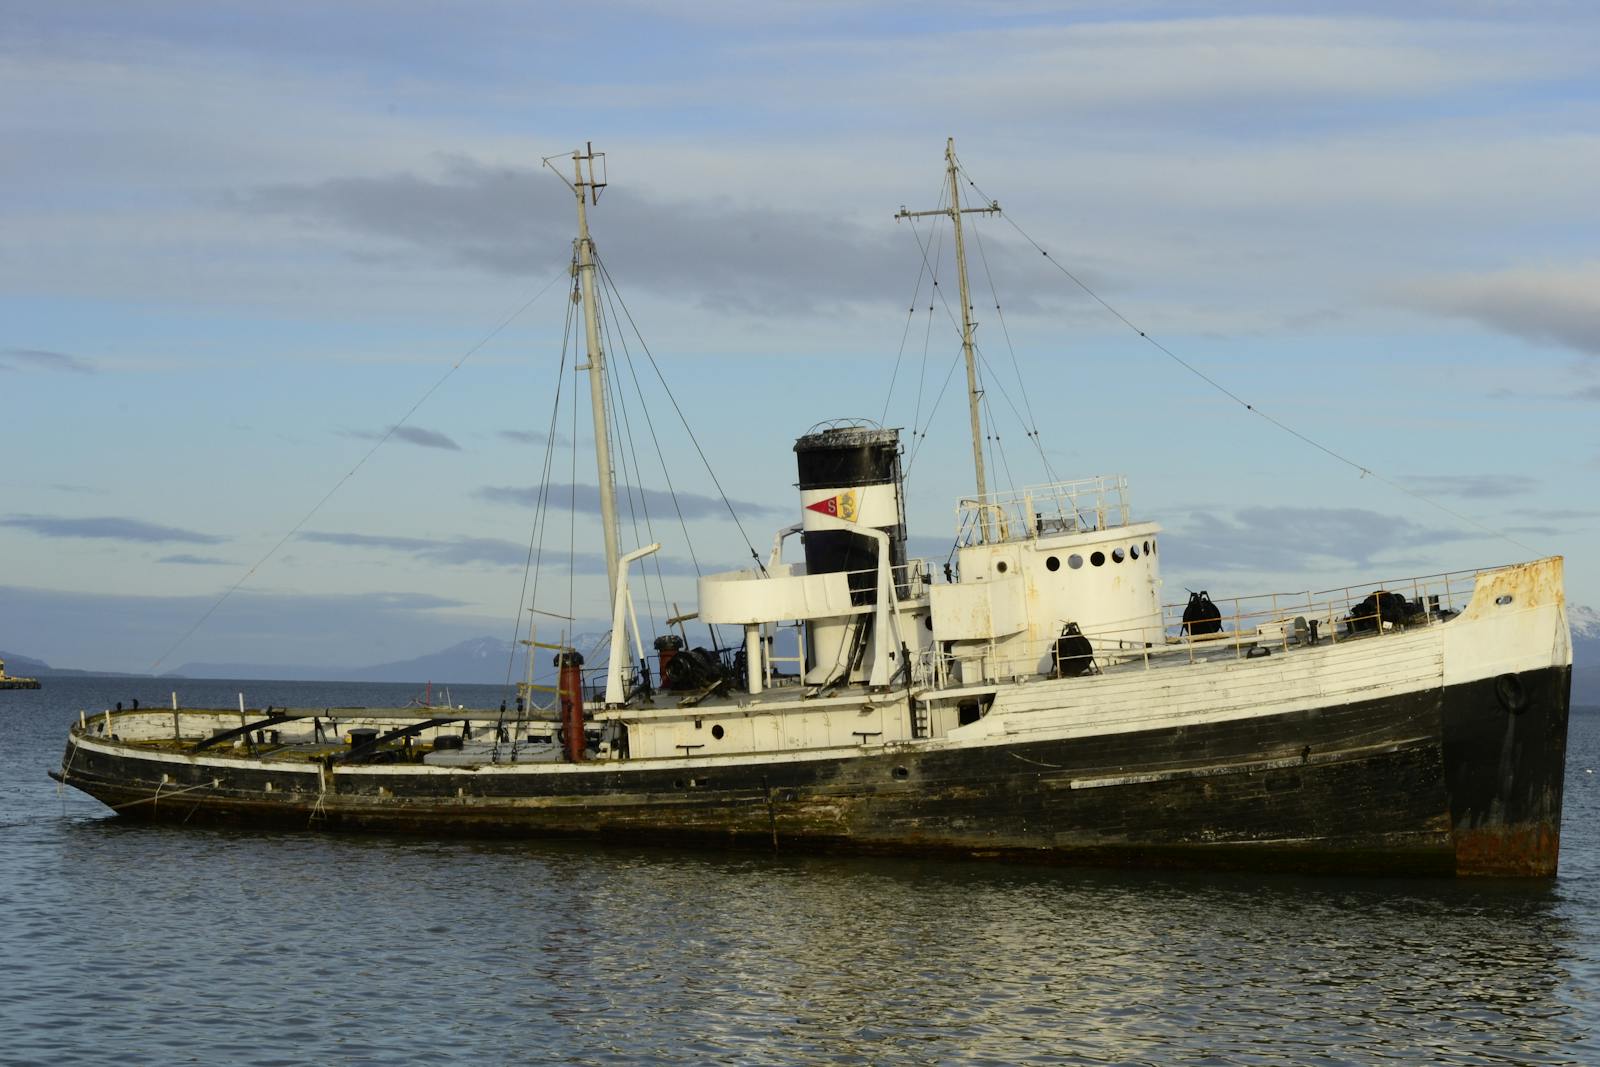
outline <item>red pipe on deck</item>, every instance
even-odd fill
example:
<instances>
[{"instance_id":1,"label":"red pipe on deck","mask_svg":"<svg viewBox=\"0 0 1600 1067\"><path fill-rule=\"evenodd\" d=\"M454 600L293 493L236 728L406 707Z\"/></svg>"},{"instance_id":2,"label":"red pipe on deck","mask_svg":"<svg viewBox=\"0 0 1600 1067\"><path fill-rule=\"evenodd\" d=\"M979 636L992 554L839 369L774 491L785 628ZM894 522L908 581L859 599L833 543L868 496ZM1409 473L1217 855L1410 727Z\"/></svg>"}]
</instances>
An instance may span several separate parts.
<instances>
[{"instance_id":1,"label":"red pipe on deck","mask_svg":"<svg viewBox=\"0 0 1600 1067\"><path fill-rule=\"evenodd\" d=\"M558 688L561 711L562 732L566 757L571 762L583 762L586 754L582 689L582 655L575 651L566 651L556 655L556 663L560 669Z\"/></svg>"}]
</instances>

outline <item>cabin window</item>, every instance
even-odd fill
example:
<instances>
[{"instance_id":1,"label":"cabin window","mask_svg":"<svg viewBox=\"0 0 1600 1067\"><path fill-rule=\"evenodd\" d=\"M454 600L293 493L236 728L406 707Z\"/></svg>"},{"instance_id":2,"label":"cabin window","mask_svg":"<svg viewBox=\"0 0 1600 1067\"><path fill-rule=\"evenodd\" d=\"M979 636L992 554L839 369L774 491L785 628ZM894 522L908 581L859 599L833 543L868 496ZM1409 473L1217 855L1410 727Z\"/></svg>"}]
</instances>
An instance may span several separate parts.
<instances>
[{"instance_id":1,"label":"cabin window","mask_svg":"<svg viewBox=\"0 0 1600 1067\"><path fill-rule=\"evenodd\" d=\"M720 740L724 737L725 731L723 725L717 724L712 726L711 733L714 739Z\"/></svg>"},{"instance_id":2,"label":"cabin window","mask_svg":"<svg viewBox=\"0 0 1600 1067\"><path fill-rule=\"evenodd\" d=\"M1124 550L1119 547L1112 551L1112 558L1115 562L1120 564L1124 560L1125 556Z\"/></svg>"},{"instance_id":3,"label":"cabin window","mask_svg":"<svg viewBox=\"0 0 1600 1067\"><path fill-rule=\"evenodd\" d=\"M1001 574L1006 573L1008 566L1006 562L1002 560L997 562L995 566L996 568L996 572Z\"/></svg>"},{"instance_id":4,"label":"cabin window","mask_svg":"<svg viewBox=\"0 0 1600 1067\"><path fill-rule=\"evenodd\" d=\"M1147 555L1151 554L1153 550L1152 545L1150 541L1144 541L1144 550Z\"/></svg>"},{"instance_id":5,"label":"cabin window","mask_svg":"<svg viewBox=\"0 0 1600 1067\"><path fill-rule=\"evenodd\" d=\"M1140 556L1140 547L1136 544L1130 547L1129 554L1132 559L1137 560Z\"/></svg>"},{"instance_id":6,"label":"cabin window","mask_svg":"<svg viewBox=\"0 0 1600 1067\"><path fill-rule=\"evenodd\" d=\"M1083 557L1079 554L1075 553L1069 556L1068 561L1069 567L1075 570L1081 568L1084 563Z\"/></svg>"},{"instance_id":7,"label":"cabin window","mask_svg":"<svg viewBox=\"0 0 1600 1067\"><path fill-rule=\"evenodd\" d=\"M1103 566L1105 562L1105 554L1097 550L1091 554L1090 559L1091 564L1096 567Z\"/></svg>"},{"instance_id":8,"label":"cabin window","mask_svg":"<svg viewBox=\"0 0 1600 1067\"><path fill-rule=\"evenodd\" d=\"M1060 561L1057 556L1051 555L1046 558L1045 563L1046 569L1051 572L1059 571L1060 565Z\"/></svg>"}]
</instances>

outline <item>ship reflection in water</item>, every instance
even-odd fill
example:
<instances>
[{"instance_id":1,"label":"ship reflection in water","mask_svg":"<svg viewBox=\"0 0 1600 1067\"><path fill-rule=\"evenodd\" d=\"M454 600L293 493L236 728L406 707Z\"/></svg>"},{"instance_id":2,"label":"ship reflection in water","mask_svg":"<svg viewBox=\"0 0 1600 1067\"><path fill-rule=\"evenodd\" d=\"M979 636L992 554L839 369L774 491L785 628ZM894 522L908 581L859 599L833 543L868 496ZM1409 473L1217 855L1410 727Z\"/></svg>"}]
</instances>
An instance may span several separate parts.
<instances>
[{"instance_id":1,"label":"ship reflection in water","mask_svg":"<svg viewBox=\"0 0 1600 1067\"><path fill-rule=\"evenodd\" d=\"M293 1018L297 1033L318 1035L340 1062L354 1049L385 1063L429 1060L442 1044L474 1062L498 1062L514 1050L555 1049L570 1062L1201 1062L1309 1063L1333 1049L1339 1061L1571 1063L1588 1034L1571 1016L1569 956L1581 939L1554 890L1451 883L1123 873L883 860L761 857L548 845L262 835L166 830L87 820L73 827L60 888L63 899L98 900L112 884L135 884L156 849L192 876L141 889L137 920L120 910L109 967L98 935L79 934L83 983L147 990L148 1005L122 997L115 1008L143 1051L251 1041L253 1030ZM169 1001L200 1007L198 1031L158 1016ZM182 962L152 973L149 954Z\"/></svg>"}]
</instances>

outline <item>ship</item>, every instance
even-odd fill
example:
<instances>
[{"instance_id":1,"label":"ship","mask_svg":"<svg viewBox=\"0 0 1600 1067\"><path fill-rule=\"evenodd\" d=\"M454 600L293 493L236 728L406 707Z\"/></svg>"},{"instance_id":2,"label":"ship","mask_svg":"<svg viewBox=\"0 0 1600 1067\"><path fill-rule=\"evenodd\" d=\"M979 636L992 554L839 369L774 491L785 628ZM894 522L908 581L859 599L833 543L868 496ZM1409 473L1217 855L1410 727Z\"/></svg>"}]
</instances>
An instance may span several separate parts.
<instances>
[{"instance_id":1,"label":"ship","mask_svg":"<svg viewBox=\"0 0 1600 1067\"><path fill-rule=\"evenodd\" d=\"M0 659L0 690L36 690L41 688L39 680L33 678L8 675L5 669L4 661Z\"/></svg>"},{"instance_id":2,"label":"ship","mask_svg":"<svg viewBox=\"0 0 1600 1067\"><path fill-rule=\"evenodd\" d=\"M646 644L634 595L657 541L624 551L618 530L590 208L606 184L592 147L573 152L570 187L578 203L571 295L582 306L608 585L609 649L591 664L571 641L540 642L531 622L523 645L556 673L544 708L531 667L513 709L416 708L192 708L179 706L79 713L54 779L91 795L126 821L345 831L565 838L697 847L974 858L1088 865L1548 880L1558 869L1572 653L1560 557L1299 593L1161 601L1162 526L1133 514L1127 478L1115 474L997 491L987 485L962 229L963 214L1000 210L994 202L963 206L953 141L946 145L947 200L934 212L954 228L976 489L958 501L953 553L943 567L909 556L901 432L864 419L817 422L795 439L796 515L750 567L698 577L698 601ZM739 638L692 648L688 622Z\"/></svg>"}]
</instances>

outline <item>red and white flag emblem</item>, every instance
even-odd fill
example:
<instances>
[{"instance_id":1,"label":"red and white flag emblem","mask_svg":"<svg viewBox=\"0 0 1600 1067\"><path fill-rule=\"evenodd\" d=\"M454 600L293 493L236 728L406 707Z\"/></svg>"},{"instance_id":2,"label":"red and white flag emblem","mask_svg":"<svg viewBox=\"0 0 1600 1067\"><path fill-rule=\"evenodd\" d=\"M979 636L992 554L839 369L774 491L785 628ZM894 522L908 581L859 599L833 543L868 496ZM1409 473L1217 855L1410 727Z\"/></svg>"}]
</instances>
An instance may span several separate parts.
<instances>
[{"instance_id":1,"label":"red and white flag emblem","mask_svg":"<svg viewBox=\"0 0 1600 1067\"><path fill-rule=\"evenodd\" d=\"M858 514L857 495L853 489L837 495L806 505L806 509L846 521L855 522Z\"/></svg>"}]
</instances>

